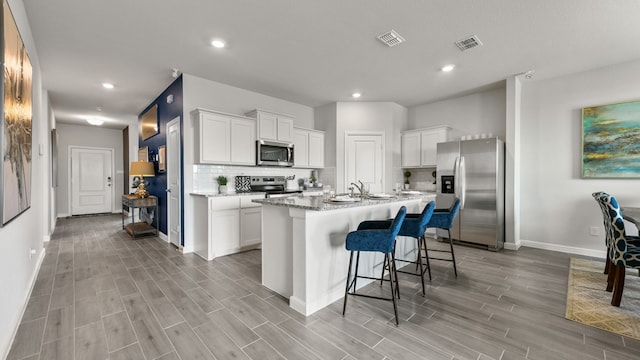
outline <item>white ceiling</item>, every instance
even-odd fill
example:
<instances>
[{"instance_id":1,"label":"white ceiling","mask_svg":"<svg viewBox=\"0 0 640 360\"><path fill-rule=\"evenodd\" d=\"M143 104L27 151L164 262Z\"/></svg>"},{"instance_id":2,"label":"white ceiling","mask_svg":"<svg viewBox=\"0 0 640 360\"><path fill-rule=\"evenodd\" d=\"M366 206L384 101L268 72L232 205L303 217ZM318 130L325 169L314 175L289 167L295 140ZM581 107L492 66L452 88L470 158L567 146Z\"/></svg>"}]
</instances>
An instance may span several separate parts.
<instances>
[{"instance_id":1,"label":"white ceiling","mask_svg":"<svg viewBox=\"0 0 640 360\"><path fill-rule=\"evenodd\" d=\"M97 115L107 118L106 126L124 127L126 121L134 118L173 81L171 69L310 106L316 106L337 101L352 101L351 93L357 90L363 94L359 101L390 101L409 106L435 101L499 83L508 76L534 69L534 80L640 59L640 1L634 0L352 0L133 0L24 0L40 61L44 86L47 90L58 122L83 122L86 116ZM377 41L376 36L392 29L397 30L408 42L389 48ZM485 45L464 53L455 46L454 41L476 34ZM229 46L221 50L209 46L213 38L224 38ZM438 68L448 63L457 64L453 73L441 73ZM113 82L117 88L108 92L101 87L102 82Z\"/></svg>"}]
</instances>

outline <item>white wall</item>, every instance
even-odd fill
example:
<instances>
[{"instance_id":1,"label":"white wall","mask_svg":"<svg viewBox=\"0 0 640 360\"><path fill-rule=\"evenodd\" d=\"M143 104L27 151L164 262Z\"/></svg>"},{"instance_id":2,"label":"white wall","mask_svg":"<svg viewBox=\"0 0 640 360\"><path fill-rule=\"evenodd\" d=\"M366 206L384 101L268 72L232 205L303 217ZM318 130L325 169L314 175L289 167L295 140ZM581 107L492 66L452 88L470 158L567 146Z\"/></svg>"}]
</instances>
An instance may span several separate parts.
<instances>
[{"instance_id":1,"label":"white wall","mask_svg":"<svg viewBox=\"0 0 640 360\"><path fill-rule=\"evenodd\" d=\"M241 115L256 108L294 116L294 126L314 129L314 113L313 108L254 92L200 78L187 74L183 74L183 125L182 132L183 142L184 216L184 252L193 252L193 210L189 193L194 191L194 133L193 122L190 112L197 108L202 108Z\"/></svg>"},{"instance_id":2,"label":"white wall","mask_svg":"<svg viewBox=\"0 0 640 360\"><path fill-rule=\"evenodd\" d=\"M336 187L339 192L346 192L347 185L344 180L345 168L345 133L361 131L366 132L381 132L385 134L385 163L384 176L385 186L384 191L391 191L395 182L401 181L402 177L400 167L400 153L401 149L400 134L401 130L407 126L407 109L395 103L389 102L338 102L336 110Z\"/></svg>"},{"instance_id":3,"label":"white wall","mask_svg":"<svg viewBox=\"0 0 640 360\"><path fill-rule=\"evenodd\" d=\"M637 179L584 179L580 178L581 134L581 107L625 101L640 98L640 84L636 79L640 71L640 61L633 62L547 80L522 82L522 88L521 141L522 160L521 187L521 235L523 244L575 252L584 251L604 256L604 231L600 209L591 196L592 192L602 190L615 195L623 206L640 206L640 194ZM590 226L600 227L600 237L589 236Z\"/></svg>"},{"instance_id":4,"label":"white wall","mask_svg":"<svg viewBox=\"0 0 640 360\"><path fill-rule=\"evenodd\" d=\"M233 114L242 115L257 108L269 111L294 116L294 126L299 127L314 129L314 115L313 108L251 91L208 80L187 74L183 74L183 103L185 114L190 114L190 112L196 108L201 108L229 113Z\"/></svg>"},{"instance_id":5,"label":"white wall","mask_svg":"<svg viewBox=\"0 0 640 360\"><path fill-rule=\"evenodd\" d=\"M506 105L505 86L500 88L484 91L465 96L417 106L409 108L408 128L402 130L415 129L443 125L447 125L462 132L462 135L473 134L492 133L505 140L505 109Z\"/></svg>"},{"instance_id":6,"label":"white wall","mask_svg":"<svg viewBox=\"0 0 640 360\"><path fill-rule=\"evenodd\" d=\"M69 198L70 175L69 170L69 151L70 146L79 146L99 148L108 148L114 150L114 162L113 187L112 211L115 212L121 211L121 191L124 179L123 178L123 140L122 130L108 129L95 126L86 126L65 124L57 123L58 141L58 177L59 181L56 198L58 217L70 216L71 212ZM132 154L137 155L137 150Z\"/></svg>"},{"instance_id":7,"label":"white wall","mask_svg":"<svg viewBox=\"0 0 640 360\"><path fill-rule=\"evenodd\" d=\"M314 108L314 112L316 128L325 132L324 168L320 169L318 173L319 181L324 184L329 184L334 189L336 189L336 140L337 108L337 103L332 103Z\"/></svg>"},{"instance_id":8,"label":"white wall","mask_svg":"<svg viewBox=\"0 0 640 360\"><path fill-rule=\"evenodd\" d=\"M49 235L46 225L49 217L48 196L46 191L50 168L48 140L50 129L45 105L48 101L48 95L42 88L41 74L39 61L22 0L8 0L9 4L26 47L33 67L33 79L32 164L31 203L30 208L0 229L0 275L0 288L2 292L0 299L0 358L6 357L13 337L16 331L39 266L44 255L43 242ZM36 254L30 258L30 249L35 249ZM38 153L41 143L43 147L43 154Z\"/></svg>"}]
</instances>

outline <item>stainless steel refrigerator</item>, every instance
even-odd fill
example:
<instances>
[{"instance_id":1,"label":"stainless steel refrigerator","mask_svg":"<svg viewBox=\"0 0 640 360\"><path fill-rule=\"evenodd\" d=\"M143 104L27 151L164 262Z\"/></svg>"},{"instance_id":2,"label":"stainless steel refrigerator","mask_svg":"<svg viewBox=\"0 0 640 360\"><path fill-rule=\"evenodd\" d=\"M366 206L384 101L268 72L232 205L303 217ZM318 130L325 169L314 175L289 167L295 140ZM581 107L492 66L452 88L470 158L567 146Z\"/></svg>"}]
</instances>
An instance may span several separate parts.
<instances>
[{"instance_id":1,"label":"stainless steel refrigerator","mask_svg":"<svg viewBox=\"0 0 640 360\"><path fill-rule=\"evenodd\" d=\"M496 138L479 139L437 143L437 166L436 183L437 189L436 208L448 208L452 203L455 196L461 199L461 209L451 230L452 238L462 242L486 246L491 250L497 251L503 247L504 241L504 142ZM447 236L447 231L438 230L438 236Z\"/></svg>"}]
</instances>

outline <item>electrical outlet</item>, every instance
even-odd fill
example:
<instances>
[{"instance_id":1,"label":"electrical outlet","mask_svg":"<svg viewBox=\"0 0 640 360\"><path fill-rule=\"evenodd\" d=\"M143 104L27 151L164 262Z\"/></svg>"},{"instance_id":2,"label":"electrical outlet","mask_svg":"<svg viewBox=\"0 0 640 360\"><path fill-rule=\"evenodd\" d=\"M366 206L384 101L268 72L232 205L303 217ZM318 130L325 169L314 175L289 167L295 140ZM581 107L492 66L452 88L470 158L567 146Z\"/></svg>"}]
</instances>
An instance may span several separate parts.
<instances>
[{"instance_id":1,"label":"electrical outlet","mask_svg":"<svg viewBox=\"0 0 640 360\"><path fill-rule=\"evenodd\" d=\"M600 234L599 227L595 226L592 226L590 229L590 235L593 236L599 236Z\"/></svg>"},{"instance_id":2,"label":"electrical outlet","mask_svg":"<svg viewBox=\"0 0 640 360\"><path fill-rule=\"evenodd\" d=\"M36 253L36 249L32 248L30 248L29 254L29 258L32 259L32 258Z\"/></svg>"}]
</instances>

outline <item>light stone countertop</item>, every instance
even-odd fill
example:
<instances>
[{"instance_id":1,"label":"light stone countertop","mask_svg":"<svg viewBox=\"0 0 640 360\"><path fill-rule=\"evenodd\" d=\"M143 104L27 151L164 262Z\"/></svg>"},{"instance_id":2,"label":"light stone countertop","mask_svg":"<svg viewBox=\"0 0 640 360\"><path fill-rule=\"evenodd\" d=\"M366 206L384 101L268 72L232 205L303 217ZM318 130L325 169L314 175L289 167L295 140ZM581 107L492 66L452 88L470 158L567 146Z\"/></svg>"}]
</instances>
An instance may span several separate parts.
<instances>
[{"instance_id":1,"label":"light stone countertop","mask_svg":"<svg viewBox=\"0 0 640 360\"><path fill-rule=\"evenodd\" d=\"M357 201L349 202L333 202L326 200L321 196L293 196L278 198L252 199L252 202L268 205L298 208L310 210L321 211L333 210L366 206L384 204L382 203L398 202L411 200L435 198L435 192L420 192L422 193L395 196L388 198L358 198Z\"/></svg>"},{"instance_id":2,"label":"light stone countertop","mask_svg":"<svg viewBox=\"0 0 640 360\"><path fill-rule=\"evenodd\" d=\"M222 194L215 192L193 192L189 194L193 196L214 197L229 197L248 196L252 196L259 195L264 197L266 193L264 192L244 192L238 193L234 192L230 193Z\"/></svg>"}]
</instances>

